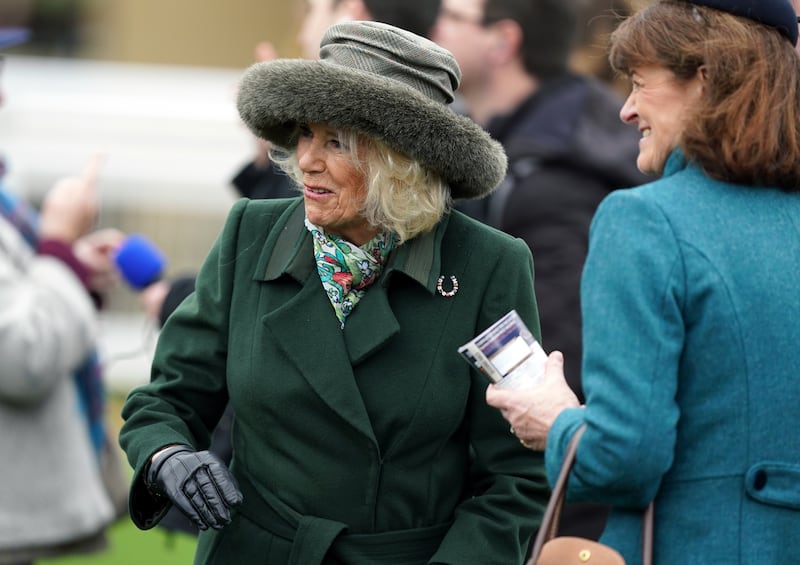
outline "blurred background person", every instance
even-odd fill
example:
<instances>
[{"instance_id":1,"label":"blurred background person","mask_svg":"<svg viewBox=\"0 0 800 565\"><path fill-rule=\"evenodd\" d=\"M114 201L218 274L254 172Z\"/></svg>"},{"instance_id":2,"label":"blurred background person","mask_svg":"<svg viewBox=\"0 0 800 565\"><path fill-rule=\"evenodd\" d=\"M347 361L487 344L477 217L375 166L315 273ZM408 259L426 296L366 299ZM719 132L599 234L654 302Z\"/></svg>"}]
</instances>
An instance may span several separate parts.
<instances>
[{"instance_id":1,"label":"blurred background person","mask_svg":"<svg viewBox=\"0 0 800 565\"><path fill-rule=\"evenodd\" d=\"M239 200L198 278L197 289L168 319L159 340L150 383L134 390L126 401L121 440L136 471L131 492L131 517L142 529L154 526L171 503L179 507L201 527L196 563L264 562L313 564L326 563L521 563L528 538L539 520L548 491L541 489L540 460L511 437L501 415L484 404L485 378L459 358L457 348L513 308L538 336L531 253L522 242L449 209L452 195L475 199L493 190L504 175L506 159L501 147L474 123L446 107L458 85L459 71L450 53L423 38L378 22L343 22L328 29L322 41L322 61L282 59L253 66L240 82L239 107L247 126L284 150L280 163L304 189L302 199ZM208 436L229 400L235 411L234 452L230 470L206 450ZM221 494L200 503L197 489Z\"/></svg>"},{"instance_id":2,"label":"blurred background person","mask_svg":"<svg viewBox=\"0 0 800 565\"><path fill-rule=\"evenodd\" d=\"M120 231L108 229L93 232L98 214L97 177L100 161L95 159L81 176L62 179L47 193L39 213L0 183L0 424L0 451L4 454L0 468L0 564L23 565L48 557L100 551L106 548L105 530L119 514L103 479L104 458L110 445L106 426L104 385L96 355L96 308L104 292L118 281L112 255L124 236ZM0 50L27 39L26 29L0 27Z\"/></svg>"},{"instance_id":3,"label":"blurred background person","mask_svg":"<svg viewBox=\"0 0 800 565\"><path fill-rule=\"evenodd\" d=\"M613 70L608 60L608 50L610 35L622 19L628 17L643 0L576 0L578 4L578 20L576 41L569 60L569 67L579 74L594 77L608 84L622 97L626 97L630 89L629 81L623 76Z\"/></svg>"},{"instance_id":4,"label":"blurred background person","mask_svg":"<svg viewBox=\"0 0 800 565\"><path fill-rule=\"evenodd\" d=\"M535 285L545 348L563 351L568 382L581 399L580 277L587 251L589 227L598 203L614 189L633 186L646 180L634 165L639 135L615 118L622 101L604 82L569 72L569 61L577 38L580 4L575 0L444 0L432 38L454 54L463 72L461 95L468 114L504 146L509 158L508 174L498 190L483 200L460 203L459 209L526 242L535 256L536 270ZM602 531L607 509L597 506L567 504L562 522L564 535L577 535L596 539Z\"/></svg>"},{"instance_id":5,"label":"blurred background person","mask_svg":"<svg viewBox=\"0 0 800 565\"><path fill-rule=\"evenodd\" d=\"M403 2L396 0L306 0L307 11L299 29L298 38L303 56L309 59L316 59L319 55L320 41L325 30L331 25L342 21L359 20L384 22L425 37L429 35L439 13L441 0L410 0Z\"/></svg>"},{"instance_id":6,"label":"blurred background person","mask_svg":"<svg viewBox=\"0 0 800 565\"><path fill-rule=\"evenodd\" d=\"M613 192L601 205L594 221L581 291L584 325L584 407L565 384L559 353L553 353L543 385L511 395L490 387L486 400L502 411L523 442L536 450L545 449L549 479L555 480L571 437L585 424L568 484L568 497L614 505L602 539L633 565L640 564L642 509L655 501L654 563L765 565L794 562L799 549L800 436L793 432L800 424L796 401L800 305L796 297L800 264L800 61L795 51L798 35L797 16L787 0L657 0L623 23L613 35L610 59L614 68L630 77L633 88L618 116L641 136L637 167L661 178L641 187Z\"/></svg>"}]
</instances>

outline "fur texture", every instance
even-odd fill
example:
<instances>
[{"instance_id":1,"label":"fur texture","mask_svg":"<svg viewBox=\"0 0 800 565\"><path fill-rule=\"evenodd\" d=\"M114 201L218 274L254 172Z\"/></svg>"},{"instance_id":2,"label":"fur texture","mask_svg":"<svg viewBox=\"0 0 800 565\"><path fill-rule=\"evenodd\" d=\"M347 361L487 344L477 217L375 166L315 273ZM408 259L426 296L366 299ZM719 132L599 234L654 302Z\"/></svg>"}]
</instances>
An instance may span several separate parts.
<instances>
[{"instance_id":1,"label":"fur texture","mask_svg":"<svg viewBox=\"0 0 800 565\"><path fill-rule=\"evenodd\" d=\"M470 119L456 114L448 106L432 100L415 89L397 80L369 72L354 70L330 61L283 60L255 64L246 71L240 85L237 105L243 120L255 134L282 147L292 147L296 123L324 122L338 128L351 129L380 138L389 145L442 175L449 183L454 198L479 198L491 193L504 178L507 164L505 153L501 145Z\"/></svg>"}]
</instances>

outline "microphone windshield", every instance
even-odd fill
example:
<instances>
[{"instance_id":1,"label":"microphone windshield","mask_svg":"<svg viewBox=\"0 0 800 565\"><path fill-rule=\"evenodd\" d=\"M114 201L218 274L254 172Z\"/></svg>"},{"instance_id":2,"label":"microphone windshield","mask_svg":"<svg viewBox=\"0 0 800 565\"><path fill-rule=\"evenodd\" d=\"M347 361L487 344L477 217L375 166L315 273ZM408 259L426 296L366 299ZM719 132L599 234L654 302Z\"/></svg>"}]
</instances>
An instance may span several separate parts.
<instances>
[{"instance_id":1,"label":"microphone windshield","mask_svg":"<svg viewBox=\"0 0 800 565\"><path fill-rule=\"evenodd\" d=\"M127 237L116 253L115 262L126 282L136 290L141 290L159 279L163 273L167 263L164 256L154 243L142 235L138 234L133 234Z\"/></svg>"}]
</instances>

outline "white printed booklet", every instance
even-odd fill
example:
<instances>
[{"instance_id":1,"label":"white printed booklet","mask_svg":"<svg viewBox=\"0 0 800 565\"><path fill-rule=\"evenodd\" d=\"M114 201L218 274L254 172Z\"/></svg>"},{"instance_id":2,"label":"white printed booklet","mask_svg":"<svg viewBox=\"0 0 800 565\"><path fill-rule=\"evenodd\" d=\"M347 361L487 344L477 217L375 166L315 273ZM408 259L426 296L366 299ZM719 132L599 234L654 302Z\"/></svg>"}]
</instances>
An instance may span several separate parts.
<instances>
[{"instance_id":1,"label":"white printed booklet","mask_svg":"<svg viewBox=\"0 0 800 565\"><path fill-rule=\"evenodd\" d=\"M483 374L498 387L514 389L531 387L539 383L544 374L547 355L521 319L516 311L512 310L473 339L458 348L458 352L475 368Z\"/></svg>"}]
</instances>

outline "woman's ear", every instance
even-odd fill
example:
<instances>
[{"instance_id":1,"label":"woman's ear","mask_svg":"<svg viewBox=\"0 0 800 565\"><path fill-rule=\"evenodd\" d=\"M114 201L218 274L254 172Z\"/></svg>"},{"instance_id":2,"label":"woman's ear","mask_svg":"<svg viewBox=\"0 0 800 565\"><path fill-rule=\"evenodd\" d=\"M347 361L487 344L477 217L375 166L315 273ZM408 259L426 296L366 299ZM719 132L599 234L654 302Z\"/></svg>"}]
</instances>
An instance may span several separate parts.
<instances>
[{"instance_id":1,"label":"woman's ear","mask_svg":"<svg viewBox=\"0 0 800 565\"><path fill-rule=\"evenodd\" d=\"M700 100L702 96L708 81L708 69L705 65L701 65L697 70L694 77L689 82L689 90L687 92L695 96L694 100Z\"/></svg>"}]
</instances>

